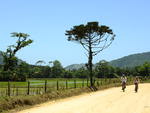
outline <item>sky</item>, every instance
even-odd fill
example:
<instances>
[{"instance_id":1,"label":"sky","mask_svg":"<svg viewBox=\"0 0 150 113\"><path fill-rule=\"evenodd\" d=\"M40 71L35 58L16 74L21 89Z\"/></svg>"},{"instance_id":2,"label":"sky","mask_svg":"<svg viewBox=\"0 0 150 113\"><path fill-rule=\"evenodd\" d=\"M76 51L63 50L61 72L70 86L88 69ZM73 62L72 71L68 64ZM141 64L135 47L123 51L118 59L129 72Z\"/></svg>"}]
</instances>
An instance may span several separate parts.
<instances>
[{"instance_id":1,"label":"sky","mask_svg":"<svg viewBox=\"0 0 150 113\"><path fill-rule=\"evenodd\" d=\"M31 36L29 38L35 41L29 46L24 48L17 53L16 56L30 64L35 64L39 60L44 60L48 64L49 61L59 60L64 67L71 64L75 64L86 63L88 59L85 55L85 51L80 44L75 43L67 41L67 36L65 36L65 31L70 30L73 26L87 23L93 21L98 21L100 25L105 25L110 27L116 35L115 39L111 46L100 53L93 58L93 63L99 62L99 61L104 59L110 61L125 56L136 53L149 52L150 50L150 40L149 36L150 28L150 0L0 0L0 51L6 51L6 48L10 45L15 44L16 40L15 38L11 37L10 33L15 32L20 32L27 33Z\"/></svg>"}]
</instances>

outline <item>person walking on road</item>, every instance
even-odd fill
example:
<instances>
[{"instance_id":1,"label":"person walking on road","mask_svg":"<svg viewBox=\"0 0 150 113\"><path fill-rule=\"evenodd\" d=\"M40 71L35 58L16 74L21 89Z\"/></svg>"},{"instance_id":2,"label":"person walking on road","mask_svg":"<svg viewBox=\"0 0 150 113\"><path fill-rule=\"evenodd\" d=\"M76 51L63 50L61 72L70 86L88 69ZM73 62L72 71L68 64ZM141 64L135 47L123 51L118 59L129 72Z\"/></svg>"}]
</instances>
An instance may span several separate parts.
<instances>
[{"instance_id":1,"label":"person walking on road","mask_svg":"<svg viewBox=\"0 0 150 113\"><path fill-rule=\"evenodd\" d=\"M135 92L138 92L139 85L138 85L140 81L139 82L139 78L140 77L136 76L134 81L135 87Z\"/></svg>"},{"instance_id":2,"label":"person walking on road","mask_svg":"<svg viewBox=\"0 0 150 113\"><path fill-rule=\"evenodd\" d=\"M123 93L125 91L127 79L125 75L123 74L122 78L121 76L122 87Z\"/></svg>"}]
</instances>

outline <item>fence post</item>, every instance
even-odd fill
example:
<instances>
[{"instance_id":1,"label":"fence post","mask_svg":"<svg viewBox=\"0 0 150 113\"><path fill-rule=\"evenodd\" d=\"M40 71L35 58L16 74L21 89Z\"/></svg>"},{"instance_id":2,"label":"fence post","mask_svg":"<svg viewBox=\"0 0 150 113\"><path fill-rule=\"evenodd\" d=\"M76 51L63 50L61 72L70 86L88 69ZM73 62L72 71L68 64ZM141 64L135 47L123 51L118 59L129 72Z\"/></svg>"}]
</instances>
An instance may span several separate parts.
<instances>
[{"instance_id":1,"label":"fence post","mask_svg":"<svg viewBox=\"0 0 150 113\"><path fill-rule=\"evenodd\" d=\"M15 96L15 83L13 86L13 94L11 95Z\"/></svg>"},{"instance_id":2,"label":"fence post","mask_svg":"<svg viewBox=\"0 0 150 113\"><path fill-rule=\"evenodd\" d=\"M66 89L68 89L68 81L66 79Z\"/></svg>"},{"instance_id":3,"label":"fence post","mask_svg":"<svg viewBox=\"0 0 150 113\"><path fill-rule=\"evenodd\" d=\"M30 82L28 80L28 88L27 95L31 94L30 93Z\"/></svg>"},{"instance_id":4,"label":"fence post","mask_svg":"<svg viewBox=\"0 0 150 113\"><path fill-rule=\"evenodd\" d=\"M45 80L45 94L47 90L47 80Z\"/></svg>"},{"instance_id":5,"label":"fence post","mask_svg":"<svg viewBox=\"0 0 150 113\"><path fill-rule=\"evenodd\" d=\"M10 82L8 80L8 96L10 96Z\"/></svg>"},{"instance_id":6,"label":"fence post","mask_svg":"<svg viewBox=\"0 0 150 113\"><path fill-rule=\"evenodd\" d=\"M76 88L76 80L74 80L74 88Z\"/></svg>"},{"instance_id":7,"label":"fence post","mask_svg":"<svg viewBox=\"0 0 150 113\"><path fill-rule=\"evenodd\" d=\"M57 90L59 90L59 83L57 79Z\"/></svg>"}]
</instances>

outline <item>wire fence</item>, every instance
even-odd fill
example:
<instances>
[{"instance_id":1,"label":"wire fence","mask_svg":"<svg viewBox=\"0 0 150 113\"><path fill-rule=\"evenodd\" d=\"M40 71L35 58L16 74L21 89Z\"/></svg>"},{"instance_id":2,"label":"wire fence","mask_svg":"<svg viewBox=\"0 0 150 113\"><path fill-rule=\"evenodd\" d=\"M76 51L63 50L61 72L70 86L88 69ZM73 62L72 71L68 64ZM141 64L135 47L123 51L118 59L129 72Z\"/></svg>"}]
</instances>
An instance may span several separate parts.
<instances>
[{"instance_id":1,"label":"wire fence","mask_svg":"<svg viewBox=\"0 0 150 113\"><path fill-rule=\"evenodd\" d=\"M50 81L46 80L41 82L37 82L29 81L24 83L24 85L15 84L14 82L8 82L4 84L6 85L1 85L0 88L0 96L11 96L28 95L35 95L47 93L53 91L62 90L66 90L78 88L83 88L88 87L90 86L90 82L87 78L87 80L83 79L84 80L62 80ZM96 86L100 88L104 86L112 85L113 86L120 86L121 84L120 79L116 78L105 78L103 79L95 79L94 83L95 85ZM129 77L128 80L127 84L133 84L133 78ZM150 79L145 78L140 82L150 82Z\"/></svg>"}]
</instances>

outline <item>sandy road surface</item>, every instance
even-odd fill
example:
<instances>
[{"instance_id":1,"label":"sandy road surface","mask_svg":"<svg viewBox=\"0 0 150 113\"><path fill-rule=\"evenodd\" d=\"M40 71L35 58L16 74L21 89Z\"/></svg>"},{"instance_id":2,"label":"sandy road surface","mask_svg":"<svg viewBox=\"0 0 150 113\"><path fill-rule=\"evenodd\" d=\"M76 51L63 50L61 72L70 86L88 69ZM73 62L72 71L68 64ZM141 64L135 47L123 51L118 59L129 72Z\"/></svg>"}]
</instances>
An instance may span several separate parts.
<instances>
[{"instance_id":1,"label":"sandy road surface","mask_svg":"<svg viewBox=\"0 0 150 113\"><path fill-rule=\"evenodd\" d=\"M102 91L100 91L88 94L84 94L79 96L72 97L65 99L59 100L55 102L49 102L33 107L33 108L18 112L19 113L150 113L150 84L140 84L139 87L140 88L138 93L135 93L134 90L134 86L127 86L127 88L125 92L123 92L119 89L121 88L113 88Z\"/></svg>"}]
</instances>

